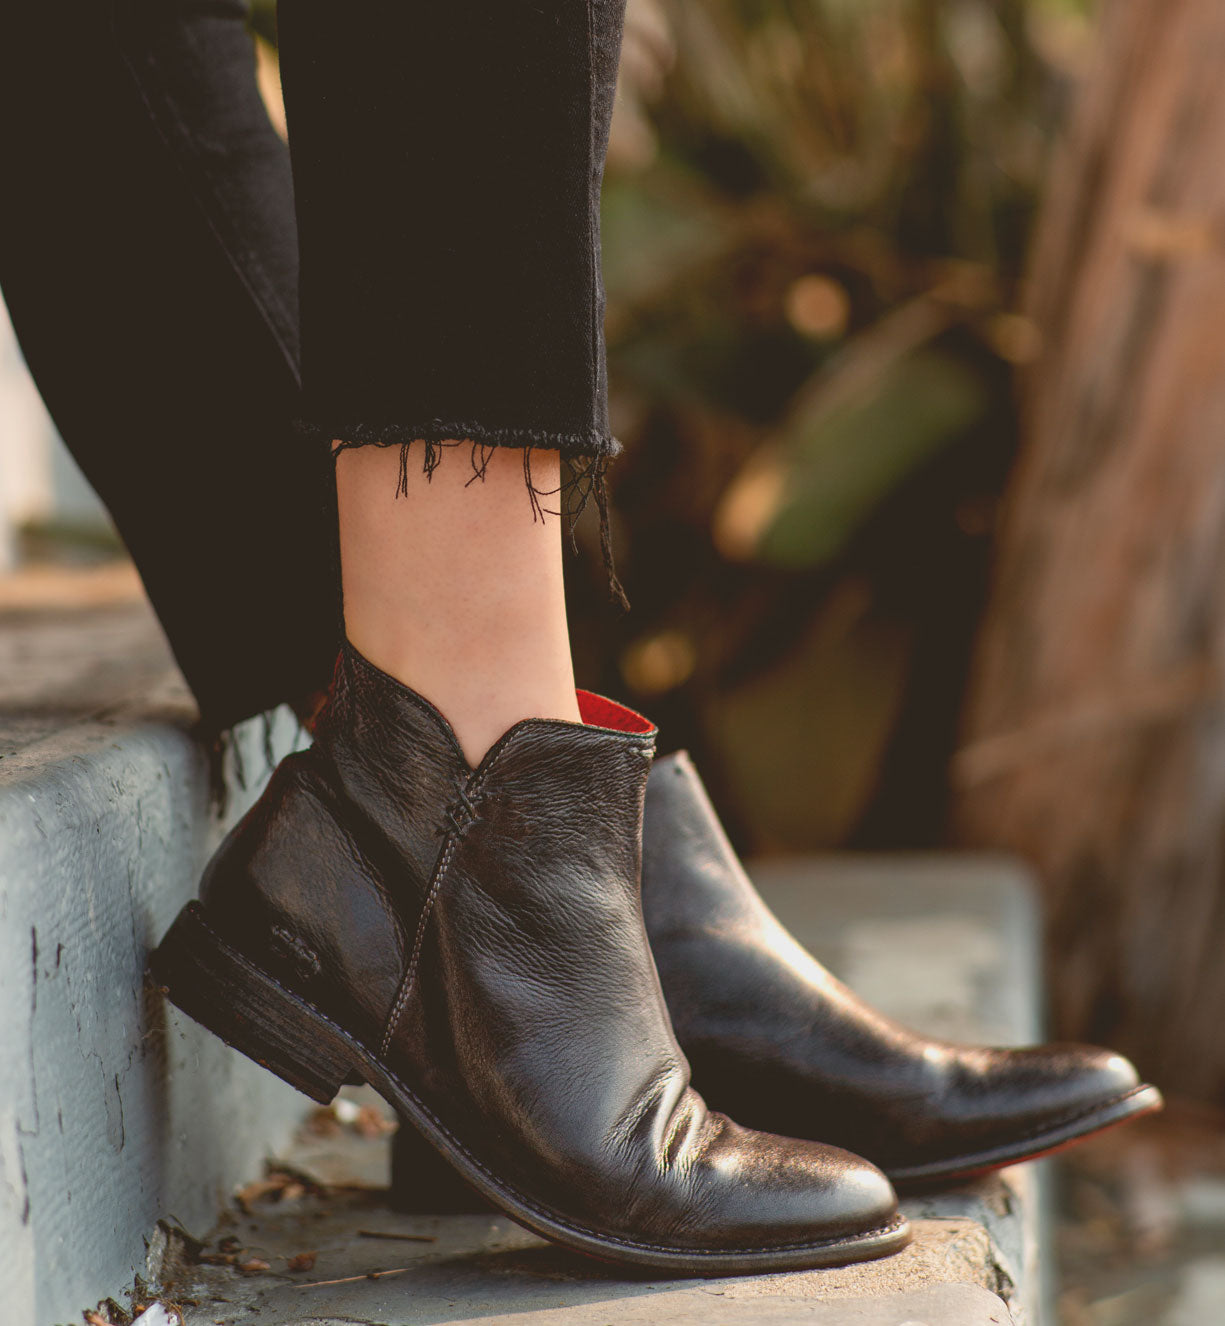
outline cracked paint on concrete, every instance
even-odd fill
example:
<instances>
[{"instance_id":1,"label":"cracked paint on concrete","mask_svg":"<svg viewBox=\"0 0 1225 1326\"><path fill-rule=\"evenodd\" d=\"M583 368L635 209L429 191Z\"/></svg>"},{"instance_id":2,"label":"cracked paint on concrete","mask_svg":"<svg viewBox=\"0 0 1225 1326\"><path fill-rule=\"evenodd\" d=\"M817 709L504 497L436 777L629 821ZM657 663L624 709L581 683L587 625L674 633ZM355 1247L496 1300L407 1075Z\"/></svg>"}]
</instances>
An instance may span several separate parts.
<instances>
[{"instance_id":1,"label":"cracked paint on concrete","mask_svg":"<svg viewBox=\"0 0 1225 1326\"><path fill-rule=\"evenodd\" d=\"M38 1325L80 1319L80 1311L144 1269L146 1236L169 1210L186 1224L209 1225L230 1189L280 1143L302 1110L301 1097L185 1020L167 1014L143 977L148 950L195 888L203 861L227 826L209 812L206 760L184 730L166 723L123 726L87 721L5 758L0 767L0 1045L0 1282L5 1285L6 1316ZM254 789L231 795L230 822L253 800ZM282 749L287 749L297 726L284 714L277 727ZM259 731L247 730L242 740L256 750Z\"/></svg>"}]
</instances>

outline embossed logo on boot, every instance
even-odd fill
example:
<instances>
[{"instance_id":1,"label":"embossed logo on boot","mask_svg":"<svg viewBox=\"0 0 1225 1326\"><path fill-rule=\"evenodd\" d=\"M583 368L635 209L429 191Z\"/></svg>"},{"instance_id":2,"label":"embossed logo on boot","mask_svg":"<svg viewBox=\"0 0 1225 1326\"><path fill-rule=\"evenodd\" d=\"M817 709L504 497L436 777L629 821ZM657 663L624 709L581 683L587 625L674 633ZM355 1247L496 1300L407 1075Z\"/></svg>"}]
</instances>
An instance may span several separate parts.
<instances>
[{"instance_id":1,"label":"embossed logo on boot","mask_svg":"<svg viewBox=\"0 0 1225 1326\"><path fill-rule=\"evenodd\" d=\"M298 975L306 981L319 976L322 971L322 963L317 954L296 935L282 926L272 925L271 932L274 947L282 957L286 959Z\"/></svg>"}]
</instances>

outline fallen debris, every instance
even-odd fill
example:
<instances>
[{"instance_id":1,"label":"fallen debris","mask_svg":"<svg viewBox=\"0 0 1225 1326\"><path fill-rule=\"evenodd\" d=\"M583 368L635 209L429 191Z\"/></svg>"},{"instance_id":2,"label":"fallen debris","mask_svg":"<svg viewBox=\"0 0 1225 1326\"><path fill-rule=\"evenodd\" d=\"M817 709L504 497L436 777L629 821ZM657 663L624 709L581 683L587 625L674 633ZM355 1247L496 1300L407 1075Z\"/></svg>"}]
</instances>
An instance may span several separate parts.
<instances>
[{"instance_id":1,"label":"fallen debris","mask_svg":"<svg viewBox=\"0 0 1225 1326\"><path fill-rule=\"evenodd\" d=\"M381 1231L366 1229L358 1229L356 1233L358 1237L376 1239L405 1241L423 1243L433 1243L437 1241L436 1237L418 1234L389 1231Z\"/></svg>"},{"instance_id":2,"label":"fallen debris","mask_svg":"<svg viewBox=\"0 0 1225 1326\"><path fill-rule=\"evenodd\" d=\"M407 1267L384 1270L373 1271L362 1274L327 1280L302 1283L302 1288L311 1288L331 1286L353 1283L369 1280L375 1281L408 1273L412 1268Z\"/></svg>"},{"instance_id":3,"label":"fallen debris","mask_svg":"<svg viewBox=\"0 0 1225 1326\"><path fill-rule=\"evenodd\" d=\"M97 1309L85 1310L83 1317L88 1326L131 1326L133 1314L124 1309L114 1298L109 1297L98 1302Z\"/></svg>"},{"instance_id":4,"label":"fallen debris","mask_svg":"<svg viewBox=\"0 0 1225 1326\"><path fill-rule=\"evenodd\" d=\"M352 1125L361 1136L373 1140L393 1134L397 1131L398 1123L373 1105L364 1105L359 1108Z\"/></svg>"},{"instance_id":5,"label":"fallen debris","mask_svg":"<svg viewBox=\"0 0 1225 1326\"><path fill-rule=\"evenodd\" d=\"M328 1137L339 1135L343 1127L337 1116L333 1105L318 1106L311 1110L301 1127L303 1133L313 1136Z\"/></svg>"},{"instance_id":6,"label":"fallen debris","mask_svg":"<svg viewBox=\"0 0 1225 1326\"><path fill-rule=\"evenodd\" d=\"M265 1177L247 1184L237 1192L235 1200L244 1214L253 1215L253 1206L260 1201L292 1202L309 1195L322 1196L326 1190L308 1176L283 1166L278 1166L269 1169Z\"/></svg>"},{"instance_id":7,"label":"fallen debris","mask_svg":"<svg viewBox=\"0 0 1225 1326\"><path fill-rule=\"evenodd\" d=\"M328 1105L314 1108L303 1125L303 1132L317 1136L335 1136L347 1129L367 1139L376 1140L395 1132L398 1126L397 1122L377 1106L370 1104L360 1104L342 1097Z\"/></svg>"},{"instance_id":8,"label":"fallen debris","mask_svg":"<svg viewBox=\"0 0 1225 1326\"><path fill-rule=\"evenodd\" d=\"M183 1326L183 1317L176 1307L159 1302L154 1302L142 1314L133 1321L132 1326Z\"/></svg>"},{"instance_id":9,"label":"fallen debris","mask_svg":"<svg viewBox=\"0 0 1225 1326\"><path fill-rule=\"evenodd\" d=\"M135 1304L134 1309L138 1315L133 1316L122 1309L112 1300L108 1300L97 1310L87 1310L83 1315L86 1326L183 1326L183 1315L176 1306L159 1301L148 1304Z\"/></svg>"}]
</instances>

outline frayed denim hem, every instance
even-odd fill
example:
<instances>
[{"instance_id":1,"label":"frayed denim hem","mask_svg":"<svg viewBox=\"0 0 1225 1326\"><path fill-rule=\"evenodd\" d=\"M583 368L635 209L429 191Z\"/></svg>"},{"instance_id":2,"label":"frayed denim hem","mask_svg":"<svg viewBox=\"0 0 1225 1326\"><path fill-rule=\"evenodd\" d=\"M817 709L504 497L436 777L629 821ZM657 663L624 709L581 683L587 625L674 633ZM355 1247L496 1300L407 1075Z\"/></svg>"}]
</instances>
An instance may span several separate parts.
<instances>
[{"instance_id":1,"label":"frayed denim hem","mask_svg":"<svg viewBox=\"0 0 1225 1326\"><path fill-rule=\"evenodd\" d=\"M615 457L622 450L620 442L606 432L592 430L581 433L564 433L538 430L528 426L492 426L480 423L432 419L419 424L409 425L394 423L321 423L311 420L298 420L295 425L299 433L317 440L339 445L343 449L366 445L388 446L409 444L417 441L436 444L459 440L495 447L547 449L559 451L564 457Z\"/></svg>"},{"instance_id":2,"label":"frayed denim hem","mask_svg":"<svg viewBox=\"0 0 1225 1326\"><path fill-rule=\"evenodd\" d=\"M333 461L345 451L367 446L400 447L397 497L408 493L410 456L413 445L422 446L422 472L431 479L446 450L468 444L470 449L471 482L482 480L493 451L503 448L522 450L525 485L531 503L534 521L553 514L565 518L572 548L577 551L573 528L590 501L594 501L599 518L600 544L610 598L626 612L631 607L615 571L606 471L609 463L621 450L621 445L612 435L593 433L585 435L542 433L522 428L494 428L471 424L448 424L435 420L426 426L380 425L352 425L334 428L297 420L295 426L300 433L330 445ZM569 476L558 489L542 490L535 485L530 468L533 449L557 450L569 469ZM557 509L544 506L545 499L558 498Z\"/></svg>"}]
</instances>

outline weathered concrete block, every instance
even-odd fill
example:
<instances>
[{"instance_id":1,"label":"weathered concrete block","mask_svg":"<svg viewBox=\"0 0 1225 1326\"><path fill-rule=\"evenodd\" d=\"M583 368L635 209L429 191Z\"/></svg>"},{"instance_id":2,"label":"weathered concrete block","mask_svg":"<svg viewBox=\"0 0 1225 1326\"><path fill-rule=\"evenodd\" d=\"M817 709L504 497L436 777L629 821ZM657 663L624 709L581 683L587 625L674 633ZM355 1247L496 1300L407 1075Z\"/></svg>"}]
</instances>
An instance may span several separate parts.
<instances>
[{"instance_id":1,"label":"weathered concrete block","mask_svg":"<svg viewBox=\"0 0 1225 1326\"><path fill-rule=\"evenodd\" d=\"M702 1326L741 1326L758 1322L850 1326L1008 1326L1015 1320L1000 1297L977 1281L989 1255L985 1230L973 1221L923 1222L913 1245L897 1256L846 1268L729 1279L656 1280L626 1273L551 1247L499 1216L409 1217L391 1214L375 1195L343 1192L228 1221L223 1230L269 1263L269 1271L248 1276L222 1267L170 1266L176 1296L198 1300L187 1312L187 1326L210 1326L220 1317L230 1326L331 1326L432 1326L443 1321L458 1326L620 1326L626 1324L689 1323ZM307 1250L318 1253L313 1268L305 1274L288 1270L290 1257Z\"/></svg>"},{"instance_id":2,"label":"weathered concrete block","mask_svg":"<svg viewBox=\"0 0 1225 1326\"><path fill-rule=\"evenodd\" d=\"M0 766L0 1269L7 1319L39 1326L80 1319L81 1310L144 1270L146 1238L159 1218L171 1214L189 1227L207 1228L234 1185L284 1140L302 1109L298 1095L175 1014L143 983L146 954L196 887L201 866L226 827L254 795L235 786L225 822L209 812L206 760L184 728L191 711L179 705L173 722L81 721L3 755ZM251 726L240 737L250 771L263 768L262 735ZM297 733L288 713L280 715L273 738L283 752Z\"/></svg>"}]
</instances>

